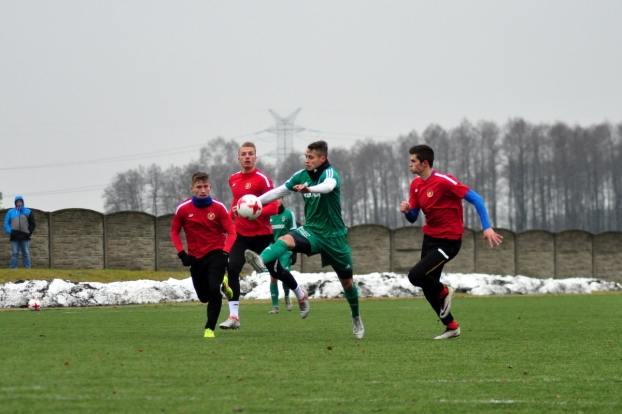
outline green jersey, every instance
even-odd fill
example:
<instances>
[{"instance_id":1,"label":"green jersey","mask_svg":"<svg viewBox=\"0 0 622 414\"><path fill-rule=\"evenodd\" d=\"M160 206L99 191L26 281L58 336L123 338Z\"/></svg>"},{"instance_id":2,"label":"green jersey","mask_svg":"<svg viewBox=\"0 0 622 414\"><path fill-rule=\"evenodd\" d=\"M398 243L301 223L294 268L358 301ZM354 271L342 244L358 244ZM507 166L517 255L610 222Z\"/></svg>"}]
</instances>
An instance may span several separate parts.
<instances>
[{"instance_id":1,"label":"green jersey","mask_svg":"<svg viewBox=\"0 0 622 414\"><path fill-rule=\"evenodd\" d=\"M275 242L278 238L288 234L292 230L296 229L295 215L291 210L285 209L282 213L275 215L270 216L270 223L272 228Z\"/></svg>"},{"instance_id":2,"label":"green jersey","mask_svg":"<svg viewBox=\"0 0 622 414\"><path fill-rule=\"evenodd\" d=\"M332 178L336 180L336 186L331 192L326 194L316 193L303 193L305 216L305 220L304 227L314 232L317 236L326 237L336 237L345 235L348 231L342 219L340 192L340 180L337 172L331 165L322 172L318 179L314 182L306 169L301 170L296 173L284 184L286 188L293 191L293 186L301 184L311 187L319 184L323 182L328 178Z\"/></svg>"}]
</instances>

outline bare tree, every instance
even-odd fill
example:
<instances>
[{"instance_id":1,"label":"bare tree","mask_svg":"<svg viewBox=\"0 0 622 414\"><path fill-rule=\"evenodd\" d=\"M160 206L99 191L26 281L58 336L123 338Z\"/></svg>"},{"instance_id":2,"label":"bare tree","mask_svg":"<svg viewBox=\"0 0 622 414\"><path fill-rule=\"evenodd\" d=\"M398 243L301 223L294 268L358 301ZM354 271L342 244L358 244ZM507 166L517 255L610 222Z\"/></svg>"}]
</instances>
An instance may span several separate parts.
<instances>
[{"instance_id":1,"label":"bare tree","mask_svg":"<svg viewBox=\"0 0 622 414\"><path fill-rule=\"evenodd\" d=\"M103 197L104 199L104 208L107 213L126 210L137 211L145 211L143 202L145 193L144 168L142 166L137 169L131 169L124 173L118 173L111 184L105 189Z\"/></svg>"},{"instance_id":2,"label":"bare tree","mask_svg":"<svg viewBox=\"0 0 622 414\"><path fill-rule=\"evenodd\" d=\"M504 138L504 147L508 160L507 171L509 187L509 216L510 226L518 231L526 230L527 225L527 205L525 199L527 192L527 177L529 166L527 157L528 147L527 149L528 142L529 126L522 118L509 121Z\"/></svg>"},{"instance_id":3,"label":"bare tree","mask_svg":"<svg viewBox=\"0 0 622 414\"><path fill-rule=\"evenodd\" d=\"M147 186L147 195L148 201L146 204L148 209L153 215L157 216L160 211L159 207L162 202L161 200L164 187L164 176L161 167L155 164L153 164L145 169L145 175L144 179Z\"/></svg>"},{"instance_id":4,"label":"bare tree","mask_svg":"<svg viewBox=\"0 0 622 414\"><path fill-rule=\"evenodd\" d=\"M476 127L466 120L448 132L438 125L430 125L420 136L414 131L391 142L377 142L370 139L358 141L351 149L330 148L329 159L340 175L343 216L348 226L364 223L374 223L392 227L402 226L406 223L396 209L399 204L407 195L412 176L408 168L408 149L412 146L424 142L433 147L437 158L434 168L453 175L482 195L487 205L492 225L502 222L515 232L536 227L553 231L576 228L594 232L622 229L622 123L614 127L605 123L586 128L569 126L560 122L553 125L533 125L520 118L511 120L501 128L492 122L479 122ZM151 212L155 215L174 212L179 202L190 197L190 175L199 170L208 172L213 187L212 195L230 206L232 196L228 184L228 177L240 169L237 159L238 144L234 141L216 137L201 148L199 159L182 166L171 166L165 170L154 164L146 168L142 166L116 174L102 196L106 212L130 210ZM257 167L273 178L275 186L281 185L294 173L304 167L302 155L291 153L280 166L258 160ZM286 202L301 221L304 217L304 203L300 197L290 197ZM466 227L477 227L476 212L468 207L465 211ZM418 225L426 221L424 216Z\"/></svg>"},{"instance_id":5,"label":"bare tree","mask_svg":"<svg viewBox=\"0 0 622 414\"><path fill-rule=\"evenodd\" d=\"M238 153L239 145L233 140L227 140L221 137L218 137L208 142L200 151L200 156L198 162L198 168L209 173L212 187L212 196L223 202L226 206L230 206L232 202L232 194L228 182L229 177L234 173L240 170L238 159Z\"/></svg>"},{"instance_id":6,"label":"bare tree","mask_svg":"<svg viewBox=\"0 0 622 414\"><path fill-rule=\"evenodd\" d=\"M478 124L479 134L479 143L478 147L480 156L479 161L476 165L476 179L475 183L476 191L480 192L488 207L491 223L494 226L498 225L497 209L498 195L498 185L499 165L501 164L500 147L500 129L494 122L482 122Z\"/></svg>"}]
</instances>

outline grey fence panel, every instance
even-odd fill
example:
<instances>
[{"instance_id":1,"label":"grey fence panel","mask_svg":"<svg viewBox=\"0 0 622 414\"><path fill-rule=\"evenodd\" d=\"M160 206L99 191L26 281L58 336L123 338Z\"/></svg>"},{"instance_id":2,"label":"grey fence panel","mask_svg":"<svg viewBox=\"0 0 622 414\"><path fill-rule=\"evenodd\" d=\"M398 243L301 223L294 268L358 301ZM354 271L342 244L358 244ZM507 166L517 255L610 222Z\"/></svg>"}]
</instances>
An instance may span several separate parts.
<instances>
[{"instance_id":1,"label":"grey fence panel","mask_svg":"<svg viewBox=\"0 0 622 414\"><path fill-rule=\"evenodd\" d=\"M495 246L491 249L488 244L484 245L482 241L482 231L477 232L475 238L479 242L475 243L476 259L476 273L507 275L516 275L515 260L515 233L506 229L495 229L496 232L503 236L503 243L499 246Z\"/></svg>"},{"instance_id":2,"label":"grey fence panel","mask_svg":"<svg viewBox=\"0 0 622 414\"><path fill-rule=\"evenodd\" d=\"M444 272L453 273L471 273L475 272L475 254L476 232L469 229L465 229L461 247L459 254L446 265L443 270ZM481 239L477 239L479 243L481 243Z\"/></svg>"},{"instance_id":3,"label":"grey fence panel","mask_svg":"<svg viewBox=\"0 0 622 414\"><path fill-rule=\"evenodd\" d=\"M104 214L95 211L83 209L66 209L53 212L50 217L51 263L51 267L63 269L103 269L105 265L104 242Z\"/></svg>"},{"instance_id":4,"label":"grey fence panel","mask_svg":"<svg viewBox=\"0 0 622 414\"><path fill-rule=\"evenodd\" d=\"M555 234L555 244L556 248L555 255L555 278L567 278L582 277L589 278L593 277L593 234L580 230L569 230Z\"/></svg>"},{"instance_id":5,"label":"grey fence panel","mask_svg":"<svg viewBox=\"0 0 622 414\"><path fill-rule=\"evenodd\" d=\"M391 257L389 253L391 248L391 230L385 226L371 224L353 226L348 232L348 239L352 252L352 256L354 271L361 273L381 272L388 271L391 266Z\"/></svg>"},{"instance_id":6,"label":"grey fence panel","mask_svg":"<svg viewBox=\"0 0 622 414\"><path fill-rule=\"evenodd\" d=\"M393 271L397 273L406 273L420 260L421 254L421 247L424 235L420 227L409 226L397 229L393 231Z\"/></svg>"},{"instance_id":7,"label":"grey fence panel","mask_svg":"<svg viewBox=\"0 0 622 414\"><path fill-rule=\"evenodd\" d=\"M143 212L125 211L110 214L105 217L106 221L105 245L107 254L106 267L110 269L155 270L156 266L155 253L155 220L154 216Z\"/></svg>"},{"instance_id":8,"label":"grey fence panel","mask_svg":"<svg viewBox=\"0 0 622 414\"><path fill-rule=\"evenodd\" d=\"M530 230L516 234L516 273L520 275L543 279L553 278L555 274L555 235L547 231L539 230Z\"/></svg>"},{"instance_id":9,"label":"grey fence panel","mask_svg":"<svg viewBox=\"0 0 622 414\"><path fill-rule=\"evenodd\" d=\"M594 277L601 279L622 283L622 233L618 232L605 232L594 235Z\"/></svg>"}]
</instances>

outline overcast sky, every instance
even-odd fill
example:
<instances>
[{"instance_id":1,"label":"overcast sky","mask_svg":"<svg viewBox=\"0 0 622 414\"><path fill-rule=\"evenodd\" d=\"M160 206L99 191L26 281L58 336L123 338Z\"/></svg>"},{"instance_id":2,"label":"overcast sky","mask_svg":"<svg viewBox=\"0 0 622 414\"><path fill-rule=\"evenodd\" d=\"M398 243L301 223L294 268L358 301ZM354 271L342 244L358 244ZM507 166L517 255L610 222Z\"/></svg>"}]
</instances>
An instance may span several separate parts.
<instances>
[{"instance_id":1,"label":"overcast sky","mask_svg":"<svg viewBox=\"0 0 622 414\"><path fill-rule=\"evenodd\" d=\"M261 156L275 151L275 135L259 132L275 125L268 108L284 116L302 107L295 124L317 132L306 131L297 137L296 149L316 139L326 139L330 146L349 146L360 138L392 139L435 123L451 129L465 118L474 123L487 119L503 125L510 118L521 117L532 123L561 121L585 126L600 122L622 123L622 1L500 1L151 1L14 1L0 0L0 189L4 194L3 207L11 207L16 194L24 195L27 206L47 211L78 207L103 211L102 192L117 172L143 165L184 165L198 157L198 148L216 136L256 141Z\"/></svg>"}]
</instances>

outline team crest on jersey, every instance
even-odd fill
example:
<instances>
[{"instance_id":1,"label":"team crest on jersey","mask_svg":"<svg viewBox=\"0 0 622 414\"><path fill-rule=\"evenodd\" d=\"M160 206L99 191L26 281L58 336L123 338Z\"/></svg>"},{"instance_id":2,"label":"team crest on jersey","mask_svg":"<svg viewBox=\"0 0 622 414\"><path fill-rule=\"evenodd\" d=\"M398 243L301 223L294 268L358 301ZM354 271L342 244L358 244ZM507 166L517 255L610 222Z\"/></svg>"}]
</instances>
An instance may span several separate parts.
<instances>
[{"instance_id":1,"label":"team crest on jersey","mask_svg":"<svg viewBox=\"0 0 622 414\"><path fill-rule=\"evenodd\" d=\"M251 183L249 182L250 183L246 183L245 188L246 189L250 189L251 187Z\"/></svg>"},{"instance_id":2,"label":"team crest on jersey","mask_svg":"<svg viewBox=\"0 0 622 414\"><path fill-rule=\"evenodd\" d=\"M428 190L427 193L427 197L430 198L432 197L434 193L433 192L432 190Z\"/></svg>"},{"instance_id":3,"label":"team crest on jersey","mask_svg":"<svg viewBox=\"0 0 622 414\"><path fill-rule=\"evenodd\" d=\"M214 220L215 216L215 214L213 213L209 213L207 216L208 219L210 220Z\"/></svg>"},{"instance_id":4,"label":"team crest on jersey","mask_svg":"<svg viewBox=\"0 0 622 414\"><path fill-rule=\"evenodd\" d=\"M286 217L282 216L284 217L281 217L281 221L285 222L287 220Z\"/></svg>"}]
</instances>

